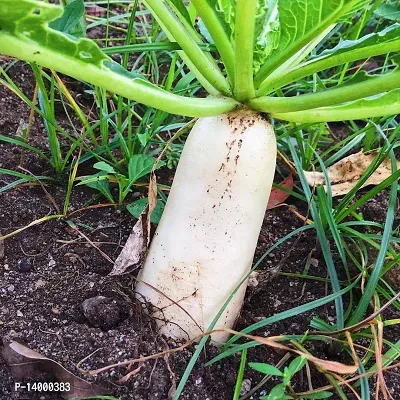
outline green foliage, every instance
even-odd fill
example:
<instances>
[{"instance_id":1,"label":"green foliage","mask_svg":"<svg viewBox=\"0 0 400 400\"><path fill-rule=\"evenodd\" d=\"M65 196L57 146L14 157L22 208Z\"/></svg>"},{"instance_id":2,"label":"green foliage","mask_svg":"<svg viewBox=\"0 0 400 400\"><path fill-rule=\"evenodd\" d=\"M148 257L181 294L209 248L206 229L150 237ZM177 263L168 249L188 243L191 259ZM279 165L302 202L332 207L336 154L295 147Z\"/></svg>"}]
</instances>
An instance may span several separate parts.
<instances>
[{"instance_id":1,"label":"green foliage","mask_svg":"<svg viewBox=\"0 0 400 400\"><path fill-rule=\"evenodd\" d=\"M281 119L299 122L332 121L397 113L400 109L400 104L397 93L389 93L395 86L382 87L382 91L377 93L372 81L366 81L362 92L357 96L358 91L337 91L332 88L324 91L322 97L330 107L314 113L320 106L312 102L304 112L298 113L289 96L280 96L285 112L278 112L271 106L275 102L265 101L262 96L313 73L375 55L384 54L399 50L398 26L389 27L380 33L364 36L352 34L357 40L341 43L333 49L309 57L319 43L334 29L336 24L360 10L367 12L368 1L364 0L334 0L328 3L317 0L254 0L249 10L245 7L239 16L234 10L245 3L225 0L192 1L202 17L202 30L216 46L222 57L228 76L224 77L217 64L210 54L204 53L198 43L202 39L193 25L193 6L187 7L182 0L147 0L149 7L171 41L176 41L183 50L180 54L199 81L209 92L215 94L219 92L228 96L233 93L239 101L251 100L248 105ZM193 116L215 115L235 109L237 103L231 99L211 97L205 99L183 98L146 81L135 71L129 71L112 61L94 42L84 38L77 40L71 36L77 25L81 25L82 4L76 0L68 5L62 17L60 8L49 4L32 0L22 0L17 10L12 0L3 0L0 6L0 51L48 66L145 104L170 112ZM254 49L240 38L254 33ZM363 99L379 94L373 103ZM48 27L53 27L69 33L64 34ZM383 9L377 6L376 13ZM241 24L243 18L250 19ZM253 81L253 70L257 72ZM382 3L382 7L392 3ZM235 25L240 29L235 33ZM341 77L340 84L345 83Z\"/></svg>"},{"instance_id":2,"label":"green foliage","mask_svg":"<svg viewBox=\"0 0 400 400\"><path fill-rule=\"evenodd\" d=\"M249 366L257 371L267 375L282 377L282 382L272 388L267 396L260 397L260 400L269 400L294 399L290 390L291 386L291 381L294 375L297 373L306 365L307 361L304 357L300 356L292 360L290 364L281 372L279 369L272 365L264 363L249 363ZM310 399L325 399L331 397L333 393L325 391L319 392L297 397L301 400Z\"/></svg>"},{"instance_id":3,"label":"green foliage","mask_svg":"<svg viewBox=\"0 0 400 400\"><path fill-rule=\"evenodd\" d=\"M85 12L85 6L83 0L74 0L67 5L64 9L64 12L61 17L49 23L49 27L53 29L70 35L78 38L86 36L86 26L84 18Z\"/></svg>"},{"instance_id":4,"label":"green foliage","mask_svg":"<svg viewBox=\"0 0 400 400\"><path fill-rule=\"evenodd\" d=\"M138 154L133 156L130 160L128 166L129 179L131 182L135 182L142 177L148 174L152 171L153 165L155 164L156 158L142 154ZM157 168L162 167L166 163L161 162L157 164Z\"/></svg>"},{"instance_id":5,"label":"green foliage","mask_svg":"<svg viewBox=\"0 0 400 400\"><path fill-rule=\"evenodd\" d=\"M393 1L387 1L379 5L375 11L374 12L377 16L388 20L396 21L400 21L400 4L399 2L395 0L396 1L391 0Z\"/></svg>"},{"instance_id":6,"label":"green foliage","mask_svg":"<svg viewBox=\"0 0 400 400\"><path fill-rule=\"evenodd\" d=\"M19 1L18 7L15 7L15 1L3 0L0 6L0 26L2 32L9 32L21 40L28 45L29 40L38 42L43 49L48 49L67 56L76 58L83 65L88 64L103 68L103 61L112 61L109 57L104 55L96 44L92 41L88 39L83 39L75 40L73 37L64 35L47 27L47 24L52 21L55 26L59 28L71 28L67 22L70 18L70 12L74 18L75 10L75 6L69 11L67 16L63 16L63 9L47 3L28 0Z\"/></svg>"},{"instance_id":7,"label":"green foliage","mask_svg":"<svg viewBox=\"0 0 400 400\"><path fill-rule=\"evenodd\" d=\"M135 218L139 218L142 213L147 206L148 204L148 198L142 198L138 200L128 205L127 204L127 209ZM151 222L157 224L159 223L164 210L164 202L160 200L157 200L156 206L151 214L150 219Z\"/></svg>"},{"instance_id":8,"label":"green foliage","mask_svg":"<svg viewBox=\"0 0 400 400\"><path fill-rule=\"evenodd\" d=\"M272 365L264 363L259 363L251 362L250 361L249 366L253 369L264 374L272 375L277 376L283 376L283 374L279 369Z\"/></svg>"},{"instance_id":9,"label":"green foliage","mask_svg":"<svg viewBox=\"0 0 400 400\"><path fill-rule=\"evenodd\" d=\"M322 33L331 25L335 23L350 10L360 4L362 0L353 0L349 1L339 0L334 0L327 3L322 3L318 0L300 0L296 1L286 0L277 0L278 13L274 20L279 22L279 43L275 45L275 49L268 54L268 60L261 68L255 79L256 86L262 83L265 78L277 68L293 57ZM274 37L273 41L276 42L277 38ZM296 62L300 61L296 58Z\"/></svg>"},{"instance_id":10,"label":"green foliage","mask_svg":"<svg viewBox=\"0 0 400 400\"><path fill-rule=\"evenodd\" d=\"M132 189L132 186L140 179L147 175L151 172L156 161L156 158L142 154L136 154L130 160L128 166L128 177L118 172L109 164L105 162L98 162L93 165L94 168L101 171L92 175L79 178L82 181L77 185L86 185L101 192L110 202L114 202L114 200L110 190L110 181L116 181L118 188L118 204L122 205L126 197ZM156 169L160 168L166 164L162 160L157 164ZM130 212L134 215L133 212L138 209L138 206L131 206ZM161 204L158 208L162 214ZM142 206L140 202L139 207ZM156 215L154 218L157 219Z\"/></svg>"}]
</instances>

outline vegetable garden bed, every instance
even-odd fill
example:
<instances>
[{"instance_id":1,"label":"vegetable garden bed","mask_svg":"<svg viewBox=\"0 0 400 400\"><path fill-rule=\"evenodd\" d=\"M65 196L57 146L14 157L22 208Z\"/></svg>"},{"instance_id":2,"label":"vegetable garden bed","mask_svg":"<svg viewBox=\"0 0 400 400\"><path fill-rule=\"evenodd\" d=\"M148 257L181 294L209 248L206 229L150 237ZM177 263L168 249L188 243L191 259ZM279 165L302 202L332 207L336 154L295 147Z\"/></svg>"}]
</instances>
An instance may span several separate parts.
<instances>
[{"instance_id":1,"label":"vegetable garden bed","mask_svg":"<svg viewBox=\"0 0 400 400\"><path fill-rule=\"evenodd\" d=\"M205 98L194 76L189 79L172 46L167 53L144 50L141 56L122 58L123 65L135 65L152 81L162 82L164 89L178 82L183 92L191 97L181 113L199 116L231 110L231 102L240 101L258 111L271 106L279 153L274 181L276 187L264 216L252 266L257 273L251 276L242 307L233 307L231 322L217 322L219 328L227 327L251 336L252 343L234 336L229 347L217 348L204 337L199 344L185 342L215 322L210 322L249 267L245 262L252 251L252 241L241 258L240 245L254 229L246 225L264 206L269 183L262 183L263 162L252 159L241 146L264 116L240 110L214 120L201 118L188 140L202 140L215 126L221 136L237 135L239 142L225 138L223 162L207 188L212 200L197 205L197 185L209 173L211 180L219 151L203 153L209 170L194 161L200 149L187 144L176 182L192 181L191 189L171 189L183 210L172 215L167 206L164 227L154 233L176 172L176 165L192 122L135 104L131 115L123 99L56 73L6 57L1 57L2 79L0 86L0 237L0 335L3 339L3 352L0 358L0 399L62 399L62 394L16 390L15 383L61 381L53 360L67 369L67 377L76 387L75 398L133 399L256 399L305 398L357 399L370 399L378 392L396 399L400 392L400 383L396 361L400 357L398 254L400 209L396 195L398 144L398 117L378 117L377 105L370 120L308 125L315 120L339 120L335 101L325 103L320 115L306 108L303 119L296 99L288 101L290 111L285 113L277 96L252 99L246 76L249 65L236 76L235 99ZM377 185L351 191L349 197L332 198L331 187L308 187L302 171L329 166L362 148L367 152L378 149L381 162L391 156L393 175ZM208 271L198 287L175 266L176 278L168 276L163 291L160 279L163 263L157 260L149 267L149 259L160 257L158 247L167 244L166 258L181 254L183 270L191 270L190 258L200 248L212 246L215 238L218 266L226 263L213 284ZM144 257L141 252L139 263L115 274L114 264L138 219L148 226L141 212L147 199L156 200L150 231L142 230L153 239L144 274L138 275ZM138 3L95 8L98 17L86 2L87 12L110 49L123 28L132 34L133 24L130 12ZM392 105L382 98L390 115L398 108L396 82L389 79L397 73L389 48L387 56L371 58L375 73L390 70L380 88L394 96ZM25 359L8 345L18 342L50 359L33 365L39 376L33 377ZM353 112L365 120L369 105L351 96L356 108L343 105L344 120ZM138 10L138 36L146 22L158 39L159 28L142 6ZM236 218L224 197L239 196L237 208L250 209L245 219ZM231 249L222 232L224 216L242 225L231 226L234 244ZM387 23L380 7L372 28L365 22L359 29L377 29ZM329 39L335 44L342 31L352 36L348 18ZM239 186L228 179L218 184L221 175L246 175ZM48 117L46 121L30 110L29 99ZM299 82L298 91L318 83L315 78ZM234 267L243 269L231 284L227 278ZM387 392L381 375L368 371L377 362L384 375ZM274 148L273 142L250 142L249 146ZM278 119L298 120L307 125L278 124ZM197 311L210 297L215 291L215 304ZM279 77L261 85L261 91L273 88ZM225 95L221 77L214 71L215 84ZM133 81L148 103L145 85ZM214 219L196 214L203 209L218 216ZM203 231L195 227L198 220L204 228L209 219L214 224ZM354 21L369 13L367 7L357 13ZM254 169L241 170L245 157ZM226 342L228 331L212 339ZM85 131L86 139L71 141L71 137L77 137ZM374 264L383 270L379 276L374 276ZM322 79L336 79L332 70ZM260 201L256 196L261 187L265 192ZM366 71L370 67L360 64L354 67ZM305 97L312 108L315 97ZM225 64L231 54L222 51ZM294 178L294 186L288 183L287 176ZM128 132L122 141L119 130ZM186 221L194 215L193 227ZM214 264L204 257L207 268ZM164 110L179 107L171 103ZM350 95L344 84L343 95ZM342 377L354 386L343 384ZM152 302L143 302L145 294ZM217 208L226 207L226 214Z\"/></svg>"}]
</instances>

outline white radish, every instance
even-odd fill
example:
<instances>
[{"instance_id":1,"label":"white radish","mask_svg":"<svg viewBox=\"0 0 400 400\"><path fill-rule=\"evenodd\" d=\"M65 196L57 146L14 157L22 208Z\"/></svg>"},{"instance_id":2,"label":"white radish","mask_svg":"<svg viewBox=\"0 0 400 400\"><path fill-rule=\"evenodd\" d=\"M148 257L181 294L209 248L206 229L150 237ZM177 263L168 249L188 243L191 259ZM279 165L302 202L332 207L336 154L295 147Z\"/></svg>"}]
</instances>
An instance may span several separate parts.
<instances>
[{"instance_id":1,"label":"white radish","mask_svg":"<svg viewBox=\"0 0 400 400\"><path fill-rule=\"evenodd\" d=\"M154 237L136 288L137 292L152 303L163 334L178 339L193 339L206 330L226 300L243 278L249 273L273 181L276 158L276 141L272 127L260 114L252 111L242 110L223 115L198 119L186 142L163 215ZM224 311L215 328L232 328L242 307L246 288L244 283ZM229 335L222 333L213 333L212 340L219 342L225 341Z\"/></svg>"}]
</instances>

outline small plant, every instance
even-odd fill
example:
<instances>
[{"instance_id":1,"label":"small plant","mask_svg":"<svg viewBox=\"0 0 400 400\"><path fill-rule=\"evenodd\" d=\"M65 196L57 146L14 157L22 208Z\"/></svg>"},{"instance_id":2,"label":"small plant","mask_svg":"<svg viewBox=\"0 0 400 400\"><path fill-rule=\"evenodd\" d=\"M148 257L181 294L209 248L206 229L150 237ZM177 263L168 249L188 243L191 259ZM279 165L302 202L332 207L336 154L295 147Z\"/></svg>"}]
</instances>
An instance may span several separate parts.
<instances>
[{"instance_id":1,"label":"small plant","mask_svg":"<svg viewBox=\"0 0 400 400\"><path fill-rule=\"evenodd\" d=\"M152 171L153 167L157 160L153 157L142 154L138 154L133 156L130 160L128 166L128 176L125 175L116 171L113 166L105 162L98 162L93 165L94 168L101 171L92 175L78 178L82 181L78 185L86 185L101 192L111 203L115 202L110 189L110 182L116 182L118 189L118 204L122 205L126 197L131 191L134 184L140 179L147 175ZM160 168L166 164L162 161L157 163L156 168Z\"/></svg>"},{"instance_id":2,"label":"small plant","mask_svg":"<svg viewBox=\"0 0 400 400\"><path fill-rule=\"evenodd\" d=\"M271 389L268 395L260 397L260 400L290 400L295 398L299 400L314 399L325 399L331 397L333 393L325 391L298 397L291 386L291 381L294 375L304 368L307 362L305 358L301 356L297 357L282 371L272 365L265 363L256 363L252 362L248 365L253 369L267 375L281 377L282 379L282 383L280 383ZM291 393L295 396L294 398Z\"/></svg>"},{"instance_id":3,"label":"small plant","mask_svg":"<svg viewBox=\"0 0 400 400\"><path fill-rule=\"evenodd\" d=\"M176 42L180 49L179 55L210 96L206 98L185 97L159 87L113 61L92 40L74 39L50 28L49 23L62 15L62 8L47 3L30 0L3 0L0 4L0 52L50 68L165 112L199 118L187 139L163 215L140 276L136 290L151 301L163 314L157 316L170 322L162 326L162 333L179 338L195 338L209 327L232 327L242 306L247 281L275 170L276 146L274 127L274 119L298 123L306 123L360 119L395 114L400 111L400 73L396 57L391 55L400 51L400 25L394 24L378 32L339 43L336 47L320 52L314 49L342 21L357 12L368 15L370 2L363 0L333 0L327 3L316 0L239 0L233 1L191 0L191 10L195 9L201 22L201 30L219 53L218 60L212 58L209 45L203 41L183 0L149 0L143 1L160 25L171 42ZM369 75L363 72L349 73L346 67L338 83L327 87L317 84L300 93L292 90L281 91L303 78L337 66L380 55L391 58L391 63L381 75ZM102 164L100 175L89 179L102 181L104 176L114 176L118 183L121 203L139 176L135 173L127 178ZM376 278L366 283L364 300L357 308L357 316L364 314L372 297ZM336 294L341 290L333 263L328 269L332 288ZM337 315L343 315L342 299L339 295L335 300ZM225 341L228 334L219 332L212 335L214 340ZM342 317L336 326L342 329L344 322ZM296 166L301 170L301 164L297 159Z\"/></svg>"}]
</instances>

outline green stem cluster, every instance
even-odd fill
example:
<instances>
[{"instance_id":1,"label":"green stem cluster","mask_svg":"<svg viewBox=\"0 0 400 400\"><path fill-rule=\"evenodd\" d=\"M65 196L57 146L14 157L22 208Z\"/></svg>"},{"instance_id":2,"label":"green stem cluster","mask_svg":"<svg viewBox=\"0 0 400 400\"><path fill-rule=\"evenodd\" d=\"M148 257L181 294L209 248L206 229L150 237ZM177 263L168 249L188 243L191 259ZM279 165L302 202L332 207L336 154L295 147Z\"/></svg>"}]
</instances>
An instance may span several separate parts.
<instances>
[{"instance_id":1,"label":"green stem cluster","mask_svg":"<svg viewBox=\"0 0 400 400\"><path fill-rule=\"evenodd\" d=\"M32 0L21 0L17 11L13 0L2 0L0 7L0 52L48 67L130 99L170 113L198 117L213 116L231 111L240 106L267 113L274 117L297 122L322 122L336 120L364 118L371 116L400 112L400 102L398 94L400 72L394 71L378 77L374 76L357 83L348 82L319 92L292 97L277 97L267 96L302 78L342 64L347 64L365 58L400 51L400 25L396 24L378 33L371 34L352 42L347 42L308 61L302 62L323 37L345 13L354 8L358 0L351 0L327 11L321 6L319 21L315 24L310 16L295 3L305 23L311 24L308 30L304 24L300 35L285 19L285 14L280 15L282 51L274 51L256 75L253 68L256 21L260 12L258 0L236 0L234 27L229 25L211 0L191 0L215 44L211 45L203 42L183 4L176 0L143 0L164 31L171 42L144 48L149 50L157 48L177 51L199 81L212 96L198 99L179 96L132 75L125 68L128 55L124 56L124 66L118 66L89 39L75 41L49 28L48 23L60 16L62 9L53 5ZM224 66L223 71L210 52L215 49L219 52ZM129 52L142 45L127 43L122 50Z\"/></svg>"}]
</instances>

